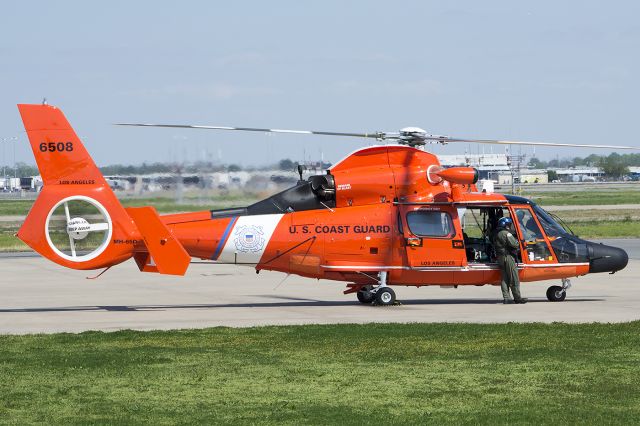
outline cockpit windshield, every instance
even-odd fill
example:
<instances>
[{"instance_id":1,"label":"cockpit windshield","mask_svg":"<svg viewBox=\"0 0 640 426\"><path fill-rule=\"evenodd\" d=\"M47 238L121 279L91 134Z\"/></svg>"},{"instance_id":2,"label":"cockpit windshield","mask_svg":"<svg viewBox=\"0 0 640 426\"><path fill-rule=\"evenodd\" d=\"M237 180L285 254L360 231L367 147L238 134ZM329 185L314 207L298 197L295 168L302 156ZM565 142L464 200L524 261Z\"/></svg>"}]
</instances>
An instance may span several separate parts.
<instances>
[{"instance_id":1,"label":"cockpit windshield","mask_svg":"<svg viewBox=\"0 0 640 426\"><path fill-rule=\"evenodd\" d=\"M555 220L552 215L537 205L531 205L549 240L559 262L562 263L582 263L589 262L588 249L586 242L575 236L570 229L566 229Z\"/></svg>"},{"instance_id":2,"label":"cockpit windshield","mask_svg":"<svg viewBox=\"0 0 640 426\"><path fill-rule=\"evenodd\" d=\"M533 209L537 217L545 232L549 238L559 237L566 234L571 234L570 230L566 229L556 222L550 214L540 207L536 205L532 205Z\"/></svg>"}]
</instances>

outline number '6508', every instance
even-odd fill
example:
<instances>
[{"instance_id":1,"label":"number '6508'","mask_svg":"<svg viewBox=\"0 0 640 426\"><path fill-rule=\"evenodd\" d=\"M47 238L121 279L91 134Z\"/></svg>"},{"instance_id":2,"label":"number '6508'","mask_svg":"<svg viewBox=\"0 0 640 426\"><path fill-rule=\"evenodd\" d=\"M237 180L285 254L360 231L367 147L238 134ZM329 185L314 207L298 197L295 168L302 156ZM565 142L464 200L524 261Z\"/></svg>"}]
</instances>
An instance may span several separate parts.
<instances>
[{"instance_id":1,"label":"number '6508'","mask_svg":"<svg viewBox=\"0 0 640 426\"><path fill-rule=\"evenodd\" d=\"M54 152L73 151L73 142L52 142L44 143L44 142L39 145L40 152Z\"/></svg>"}]
</instances>

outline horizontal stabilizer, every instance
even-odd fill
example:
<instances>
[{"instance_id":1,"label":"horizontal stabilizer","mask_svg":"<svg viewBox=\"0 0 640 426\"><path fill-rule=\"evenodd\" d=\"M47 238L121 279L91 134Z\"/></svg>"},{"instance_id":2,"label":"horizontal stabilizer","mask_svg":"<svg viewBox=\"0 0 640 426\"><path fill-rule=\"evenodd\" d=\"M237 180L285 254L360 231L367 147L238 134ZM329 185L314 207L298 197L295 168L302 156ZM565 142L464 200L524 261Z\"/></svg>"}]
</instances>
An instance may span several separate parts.
<instances>
[{"instance_id":1,"label":"horizontal stabilizer","mask_svg":"<svg viewBox=\"0 0 640 426\"><path fill-rule=\"evenodd\" d=\"M125 209L136 225L141 234L148 252L146 253L138 253L134 257L141 271L146 272L157 272L162 274L179 275L184 275L190 263L191 259L189 255L184 248L174 237L171 232L161 220L154 207L142 207L132 208Z\"/></svg>"}]
</instances>

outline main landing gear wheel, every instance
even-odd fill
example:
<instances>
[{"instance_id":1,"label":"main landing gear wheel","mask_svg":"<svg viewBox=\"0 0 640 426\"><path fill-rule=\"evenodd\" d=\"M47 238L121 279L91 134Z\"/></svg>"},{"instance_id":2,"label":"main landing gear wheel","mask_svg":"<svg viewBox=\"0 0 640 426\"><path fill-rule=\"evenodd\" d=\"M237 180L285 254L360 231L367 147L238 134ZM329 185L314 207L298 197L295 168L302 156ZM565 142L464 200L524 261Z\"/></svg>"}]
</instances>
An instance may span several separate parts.
<instances>
[{"instance_id":1,"label":"main landing gear wheel","mask_svg":"<svg viewBox=\"0 0 640 426\"><path fill-rule=\"evenodd\" d=\"M395 293L391 288L387 287L383 287L378 289L375 295L375 305L387 306L392 305L396 302L396 297Z\"/></svg>"},{"instance_id":2,"label":"main landing gear wheel","mask_svg":"<svg viewBox=\"0 0 640 426\"><path fill-rule=\"evenodd\" d=\"M364 304L369 304L373 302L375 298L375 294L370 291L374 288L371 286L363 286L357 293L357 297L359 301L360 302Z\"/></svg>"},{"instance_id":3,"label":"main landing gear wheel","mask_svg":"<svg viewBox=\"0 0 640 426\"><path fill-rule=\"evenodd\" d=\"M547 289L546 295L549 301L554 302L560 302L565 300L566 296L566 291L563 287L559 286L552 286Z\"/></svg>"}]
</instances>

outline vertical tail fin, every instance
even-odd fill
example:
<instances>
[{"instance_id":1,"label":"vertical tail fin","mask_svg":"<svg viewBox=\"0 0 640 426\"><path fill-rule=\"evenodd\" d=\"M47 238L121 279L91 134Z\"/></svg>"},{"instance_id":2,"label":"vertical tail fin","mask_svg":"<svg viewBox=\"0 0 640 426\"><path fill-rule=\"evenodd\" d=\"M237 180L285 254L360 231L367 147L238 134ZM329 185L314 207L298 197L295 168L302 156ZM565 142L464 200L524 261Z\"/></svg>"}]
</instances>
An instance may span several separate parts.
<instances>
[{"instance_id":1,"label":"vertical tail fin","mask_svg":"<svg viewBox=\"0 0 640 426\"><path fill-rule=\"evenodd\" d=\"M43 188L17 235L22 240L40 254L61 265L76 269L94 269L119 263L132 256L140 237L139 231L114 194L85 148L60 109L47 105L18 105L19 110L44 184Z\"/></svg>"},{"instance_id":2,"label":"vertical tail fin","mask_svg":"<svg viewBox=\"0 0 640 426\"><path fill-rule=\"evenodd\" d=\"M49 105L32 105L22 104L17 106L20 112L44 185L68 185L72 182L82 182L99 185L107 184L102 175L73 129L60 109Z\"/></svg>"}]
</instances>

